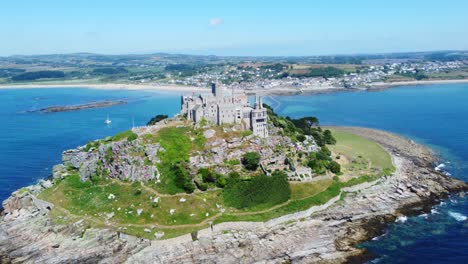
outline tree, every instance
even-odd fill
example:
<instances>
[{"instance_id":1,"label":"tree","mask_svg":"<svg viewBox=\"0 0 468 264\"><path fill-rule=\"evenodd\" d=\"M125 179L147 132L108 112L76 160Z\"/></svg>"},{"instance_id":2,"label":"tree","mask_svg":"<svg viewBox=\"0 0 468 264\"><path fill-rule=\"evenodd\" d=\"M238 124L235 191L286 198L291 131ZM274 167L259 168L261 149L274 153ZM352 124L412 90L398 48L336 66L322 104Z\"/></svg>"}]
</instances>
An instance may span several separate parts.
<instances>
[{"instance_id":1,"label":"tree","mask_svg":"<svg viewBox=\"0 0 468 264\"><path fill-rule=\"evenodd\" d=\"M304 135L300 134L296 136L296 138L299 142L303 142L306 138Z\"/></svg>"},{"instance_id":2,"label":"tree","mask_svg":"<svg viewBox=\"0 0 468 264\"><path fill-rule=\"evenodd\" d=\"M171 169L174 174L174 182L177 187L182 189L186 191L187 193L191 193L193 192L195 188L194 184L193 184L189 173L186 168L185 164L179 163L175 163L171 168Z\"/></svg>"},{"instance_id":3,"label":"tree","mask_svg":"<svg viewBox=\"0 0 468 264\"><path fill-rule=\"evenodd\" d=\"M240 178L240 174L239 173L235 171L231 171L230 173L229 171L228 177L234 179L238 179Z\"/></svg>"},{"instance_id":4,"label":"tree","mask_svg":"<svg viewBox=\"0 0 468 264\"><path fill-rule=\"evenodd\" d=\"M207 168L200 168L198 172L198 174L200 174L203 181L203 182L208 183L214 183L216 179L212 172Z\"/></svg>"},{"instance_id":5,"label":"tree","mask_svg":"<svg viewBox=\"0 0 468 264\"><path fill-rule=\"evenodd\" d=\"M31 81L39 79L50 78L64 78L65 76L64 72L62 71L37 71L33 72L26 72L12 77L11 79L14 81Z\"/></svg>"},{"instance_id":6,"label":"tree","mask_svg":"<svg viewBox=\"0 0 468 264\"><path fill-rule=\"evenodd\" d=\"M336 144L336 140L333 136L330 130L329 131L328 129L323 132L323 139L326 144L332 145Z\"/></svg>"},{"instance_id":7,"label":"tree","mask_svg":"<svg viewBox=\"0 0 468 264\"><path fill-rule=\"evenodd\" d=\"M168 116L167 115L163 115L159 114L157 115L150 120L147 124L148 125L153 125L159 122L160 121L161 121L168 118Z\"/></svg>"},{"instance_id":8,"label":"tree","mask_svg":"<svg viewBox=\"0 0 468 264\"><path fill-rule=\"evenodd\" d=\"M330 171L335 174L336 174L340 173L341 169L341 168L340 164L335 161L330 161L332 162L329 162L328 166L327 166Z\"/></svg>"},{"instance_id":9,"label":"tree","mask_svg":"<svg viewBox=\"0 0 468 264\"><path fill-rule=\"evenodd\" d=\"M216 177L216 186L222 188L224 188L226 186L227 182L226 178L222 175L221 174L217 174Z\"/></svg>"},{"instance_id":10,"label":"tree","mask_svg":"<svg viewBox=\"0 0 468 264\"><path fill-rule=\"evenodd\" d=\"M245 168L249 170L254 171L258 168L260 160L260 156L258 153L254 152L248 152L243 155L242 162Z\"/></svg>"}]
</instances>

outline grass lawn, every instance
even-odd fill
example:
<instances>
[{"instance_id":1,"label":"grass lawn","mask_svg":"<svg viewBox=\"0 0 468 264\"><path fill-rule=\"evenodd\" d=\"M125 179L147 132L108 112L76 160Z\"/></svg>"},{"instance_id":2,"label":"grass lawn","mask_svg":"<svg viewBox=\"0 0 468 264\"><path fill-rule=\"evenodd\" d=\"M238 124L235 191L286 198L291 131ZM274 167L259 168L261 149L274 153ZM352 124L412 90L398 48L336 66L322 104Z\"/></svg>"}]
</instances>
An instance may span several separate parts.
<instances>
[{"instance_id":1,"label":"grass lawn","mask_svg":"<svg viewBox=\"0 0 468 264\"><path fill-rule=\"evenodd\" d=\"M324 179L326 180L321 180L313 182L290 182L291 194L291 199L295 200L297 199L301 199L315 195L320 192L324 190L332 184L333 180L331 179Z\"/></svg>"},{"instance_id":2,"label":"grass lawn","mask_svg":"<svg viewBox=\"0 0 468 264\"><path fill-rule=\"evenodd\" d=\"M363 160L368 161L372 168L376 168L383 170L387 168L393 170L394 168L391 157L381 146L376 143L354 134L335 128L329 128L337 141L337 145L330 145L329 148L337 155L345 155L348 159L356 161L348 166L358 166L363 164Z\"/></svg>"},{"instance_id":3,"label":"grass lawn","mask_svg":"<svg viewBox=\"0 0 468 264\"><path fill-rule=\"evenodd\" d=\"M108 221L117 225L129 224L146 225L155 224L167 226L178 225L197 224L201 223L211 216L216 215L219 211L216 205L223 205L221 191L217 190L189 195L159 196L149 188L145 188L139 183L127 183L117 180L102 180L98 183L86 182L81 182L78 175L72 175L67 177L52 188L43 191L39 196L39 198L53 203L57 206L65 208L73 215L96 218L103 222L107 219L107 214L114 213L114 216ZM112 199L108 199L111 194L116 197ZM154 199L158 196L159 200L156 204ZM172 215L170 212L171 209L175 209ZM180 199L186 199L182 203ZM139 215L138 210L142 210Z\"/></svg>"}]
</instances>

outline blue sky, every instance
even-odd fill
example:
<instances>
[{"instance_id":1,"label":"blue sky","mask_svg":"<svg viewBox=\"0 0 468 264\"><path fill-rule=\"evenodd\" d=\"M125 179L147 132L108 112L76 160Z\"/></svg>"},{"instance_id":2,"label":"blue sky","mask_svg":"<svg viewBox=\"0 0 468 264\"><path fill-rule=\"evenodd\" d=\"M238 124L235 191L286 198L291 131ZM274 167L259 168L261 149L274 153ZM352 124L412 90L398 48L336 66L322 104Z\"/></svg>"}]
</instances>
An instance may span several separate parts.
<instances>
[{"instance_id":1,"label":"blue sky","mask_svg":"<svg viewBox=\"0 0 468 264\"><path fill-rule=\"evenodd\" d=\"M468 0L395 0L391 1L377 0L282 0L233 0L229 1L181 0L164 1L156 0L74 0L3 0L0 6L0 56L19 54L39 54L85 52L112 54L147 53L160 52L225 55L317 55L439 50L468 50Z\"/></svg>"}]
</instances>

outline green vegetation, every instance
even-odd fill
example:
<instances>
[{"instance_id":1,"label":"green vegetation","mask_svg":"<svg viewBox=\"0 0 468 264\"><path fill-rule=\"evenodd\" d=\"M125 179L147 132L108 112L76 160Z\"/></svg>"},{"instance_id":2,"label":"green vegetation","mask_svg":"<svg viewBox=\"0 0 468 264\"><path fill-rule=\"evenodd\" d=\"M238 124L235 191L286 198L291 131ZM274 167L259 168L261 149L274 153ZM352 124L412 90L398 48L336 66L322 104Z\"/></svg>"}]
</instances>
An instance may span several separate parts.
<instances>
[{"instance_id":1,"label":"green vegetation","mask_svg":"<svg viewBox=\"0 0 468 264\"><path fill-rule=\"evenodd\" d=\"M62 71L36 71L32 72L27 72L13 76L11 79L14 81L31 81L35 80L49 78L47 79L54 78L64 78L65 76L64 72Z\"/></svg>"},{"instance_id":2,"label":"green vegetation","mask_svg":"<svg viewBox=\"0 0 468 264\"><path fill-rule=\"evenodd\" d=\"M330 161L332 162L328 163L327 167L332 173L337 174L341 172L341 168L340 164L335 161Z\"/></svg>"},{"instance_id":3,"label":"green vegetation","mask_svg":"<svg viewBox=\"0 0 468 264\"><path fill-rule=\"evenodd\" d=\"M409 78L419 80L421 80L429 78L428 76L420 71L416 70L416 72L414 73L397 73L397 75L403 76Z\"/></svg>"},{"instance_id":4,"label":"green vegetation","mask_svg":"<svg viewBox=\"0 0 468 264\"><path fill-rule=\"evenodd\" d=\"M98 140L90 142L88 142L83 150L87 152L91 150L92 149L97 149L101 144L102 143Z\"/></svg>"},{"instance_id":5,"label":"green vegetation","mask_svg":"<svg viewBox=\"0 0 468 264\"><path fill-rule=\"evenodd\" d=\"M329 66L328 67L310 68L308 71L301 73L290 74L294 77L321 77L326 78L337 77L341 76L346 73L342 70L335 67Z\"/></svg>"},{"instance_id":6,"label":"green vegetation","mask_svg":"<svg viewBox=\"0 0 468 264\"><path fill-rule=\"evenodd\" d=\"M245 168L249 170L253 171L257 170L258 167L260 162L260 154L256 152L248 152L243 155L242 162Z\"/></svg>"},{"instance_id":7,"label":"green vegetation","mask_svg":"<svg viewBox=\"0 0 468 264\"><path fill-rule=\"evenodd\" d=\"M287 201L291 197L291 192L286 174L281 171L274 171L271 176L262 175L254 177L250 180L234 179L228 179L227 185L223 191L224 202L229 206L240 209L245 208L249 208L261 206L268 207Z\"/></svg>"},{"instance_id":8,"label":"green vegetation","mask_svg":"<svg viewBox=\"0 0 468 264\"><path fill-rule=\"evenodd\" d=\"M355 178L353 178L350 180L344 183L341 183L341 186L344 187L348 187L360 184L366 182L371 182L376 180L380 178L380 176L376 175L365 175Z\"/></svg>"},{"instance_id":9,"label":"green vegetation","mask_svg":"<svg viewBox=\"0 0 468 264\"><path fill-rule=\"evenodd\" d=\"M160 198L157 193L137 182L132 184L116 180L106 179L102 177L98 177L93 181L82 182L77 174L65 177L65 179L57 183L55 187L47 189L39 194L39 198L52 202L58 207L65 208L71 214L85 218L92 218L100 222L106 219L108 214L113 212L114 216L109 220L117 225L137 224L141 225L158 223L162 225L176 226L179 225L201 223L208 218L205 214L215 215L217 210L216 204L222 204L222 196L220 191L211 191L206 193L202 193L180 196L161 196ZM159 197L158 203L154 202L154 197ZM172 215L170 212L171 208L176 210ZM181 197L187 200L184 202L180 202ZM140 214L137 213L140 208Z\"/></svg>"},{"instance_id":10,"label":"green vegetation","mask_svg":"<svg viewBox=\"0 0 468 264\"><path fill-rule=\"evenodd\" d=\"M194 185L186 164L181 162L180 162L173 165L172 164L171 170L172 174L174 177L174 182L176 187L183 190L188 193L192 193L194 191L195 187Z\"/></svg>"},{"instance_id":11,"label":"green vegetation","mask_svg":"<svg viewBox=\"0 0 468 264\"><path fill-rule=\"evenodd\" d=\"M128 73L128 70L124 69L126 68L118 67L113 68L107 67L103 67L105 68L97 68L92 70L91 74L98 75L104 74L106 75L119 74L123 74Z\"/></svg>"},{"instance_id":12,"label":"green vegetation","mask_svg":"<svg viewBox=\"0 0 468 264\"><path fill-rule=\"evenodd\" d=\"M148 126L150 125L154 125L159 122L163 120L168 118L168 116L167 115L163 115L159 114L157 115L150 120L147 124Z\"/></svg>"},{"instance_id":13,"label":"green vegetation","mask_svg":"<svg viewBox=\"0 0 468 264\"><path fill-rule=\"evenodd\" d=\"M363 159L369 163L371 167L378 168L382 170L386 168L394 170L394 168L391 157L380 145L355 134L338 129L330 128L333 134L337 141L336 145L329 146L334 153L338 155L345 154L350 160L352 164L353 160L357 162Z\"/></svg>"},{"instance_id":14,"label":"green vegetation","mask_svg":"<svg viewBox=\"0 0 468 264\"><path fill-rule=\"evenodd\" d=\"M191 152L204 147L205 139L202 132L188 127L166 127L158 131L157 135L152 136L148 136L144 139L154 142L159 142L164 150L158 154L161 161L162 162L157 165L162 177L161 179L162 183L152 186L162 193L173 194L184 192L190 193L194 191L195 186L193 182L187 167L187 163ZM194 138L193 142L190 138Z\"/></svg>"},{"instance_id":15,"label":"green vegetation","mask_svg":"<svg viewBox=\"0 0 468 264\"><path fill-rule=\"evenodd\" d=\"M120 141L126 139L129 141L133 141L134 140L138 137L133 131L130 130L126 131L119 133L109 139L112 141Z\"/></svg>"},{"instance_id":16,"label":"green vegetation","mask_svg":"<svg viewBox=\"0 0 468 264\"><path fill-rule=\"evenodd\" d=\"M291 182L290 185L292 195L291 198L293 200L297 200L302 199L313 196L321 192L330 186L333 182L331 179L324 179L326 180L322 180L311 182Z\"/></svg>"},{"instance_id":17,"label":"green vegetation","mask_svg":"<svg viewBox=\"0 0 468 264\"><path fill-rule=\"evenodd\" d=\"M331 155L331 151L325 146L323 146L318 152L314 152L309 154L307 166L308 166L317 174L323 174L325 173L327 169L329 169L334 173L339 173L340 171L340 165L332 160ZM332 169L336 171L338 172L333 172Z\"/></svg>"}]
</instances>

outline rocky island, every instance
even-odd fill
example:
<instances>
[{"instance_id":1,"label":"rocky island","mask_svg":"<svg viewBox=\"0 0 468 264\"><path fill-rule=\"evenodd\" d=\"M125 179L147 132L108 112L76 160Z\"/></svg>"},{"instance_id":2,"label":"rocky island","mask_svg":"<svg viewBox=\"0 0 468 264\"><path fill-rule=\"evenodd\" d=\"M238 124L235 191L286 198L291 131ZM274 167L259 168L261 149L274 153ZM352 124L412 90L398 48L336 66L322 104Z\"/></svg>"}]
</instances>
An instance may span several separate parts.
<instances>
[{"instance_id":1,"label":"rocky island","mask_svg":"<svg viewBox=\"0 0 468 264\"><path fill-rule=\"evenodd\" d=\"M14 192L4 203L0 222L0 262L87 263L254 263L329 263L362 262L367 258L366 251L355 246L361 242L381 234L387 224L396 220L400 216L420 213L452 193L465 193L468 185L433 169L437 159L430 150L413 142L388 132L356 127L320 127L317 119L312 117L293 119L279 116L268 106L259 102L252 108L242 108L242 115L233 115L234 123L210 114L212 103L226 115L234 112L237 106L221 108L220 104L237 100L233 94L230 100L215 95L200 97L205 112L195 105L185 108L185 113L144 127L140 127L63 152L63 163L54 167L52 178ZM196 97L182 103L197 102Z\"/></svg>"},{"instance_id":2,"label":"rocky island","mask_svg":"<svg viewBox=\"0 0 468 264\"><path fill-rule=\"evenodd\" d=\"M127 104L127 101L122 100L118 100L116 101L106 101L94 102L76 105L60 106L52 106L36 110L28 111L29 112L51 113L59 112L74 111L84 110L85 109L100 108L123 104Z\"/></svg>"}]
</instances>

